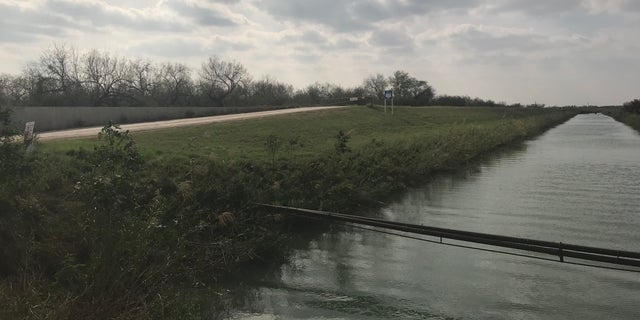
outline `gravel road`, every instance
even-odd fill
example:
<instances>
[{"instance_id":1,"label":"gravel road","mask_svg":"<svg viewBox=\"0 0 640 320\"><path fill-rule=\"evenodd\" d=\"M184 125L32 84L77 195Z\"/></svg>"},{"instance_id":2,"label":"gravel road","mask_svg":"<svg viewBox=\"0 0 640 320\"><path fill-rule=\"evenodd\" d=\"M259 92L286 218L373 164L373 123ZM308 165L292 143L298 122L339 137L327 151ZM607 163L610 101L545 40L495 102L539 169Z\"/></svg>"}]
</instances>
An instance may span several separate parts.
<instances>
[{"instance_id":1,"label":"gravel road","mask_svg":"<svg viewBox=\"0 0 640 320\"><path fill-rule=\"evenodd\" d=\"M205 117L172 120L151 122L128 124L121 125L122 130L128 130L132 132L157 130L161 129L186 126L200 125L214 123L258 118L277 115L306 112L326 109L341 108L333 106L324 106L320 107L310 107L283 109L249 113L224 115ZM91 137L95 137L101 131L102 127L92 127L88 128L74 129L38 133L38 141L44 141L63 139L73 139Z\"/></svg>"}]
</instances>

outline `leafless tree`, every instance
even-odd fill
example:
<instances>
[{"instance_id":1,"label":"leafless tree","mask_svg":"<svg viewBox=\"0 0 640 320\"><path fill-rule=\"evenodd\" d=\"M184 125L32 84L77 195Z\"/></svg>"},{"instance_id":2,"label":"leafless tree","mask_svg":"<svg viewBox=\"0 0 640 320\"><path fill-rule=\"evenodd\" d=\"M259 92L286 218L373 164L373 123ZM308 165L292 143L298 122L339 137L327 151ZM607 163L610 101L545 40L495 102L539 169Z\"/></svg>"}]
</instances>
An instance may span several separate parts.
<instances>
[{"instance_id":1,"label":"leafless tree","mask_svg":"<svg viewBox=\"0 0 640 320\"><path fill-rule=\"evenodd\" d=\"M150 61L140 60L133 60L135 61L124 62L128 64L126 70L128 73L125 77L125 81L129 89L128 92L128 97L132 99L138 103L147 104L156 88L159 85L154 76L156 72L156 68Z\"/></svg>"},{"instance_id":2,"label":"leafless tree","mask_svg":"<svg viewBox=\"0 0 640 320\"><path fill-rule=\"evenodd\" d=\"M249 104L260 105L282 105L291 100L294 90L292 86L284 83L279 82L267 76L261 80L251 82L248 86L248 94L250 98Z\"/></svg>"},{"instance_id":3,"label":"leafless tree","mask_svg":"<svg viewBox=\"0 0 640 320\"><path fill-rule=\"evenodd\" d=\"M155 78L156 78L157 86L155 92L156 100L160 103L174 106L187 104L186 103L187 98L193 95L193 82L191 78L191 71L186 65L179 63L163 63L157 70Z\"/></svg>"},{"instance_id":4,"label":"leafless tree","mask_svg":"<svg viewBox=\"0 0 640 320\"><path fill-rule=\"evenodd\" d=\"M25 79L20 84L24 90L28 91L28 98L26 103L32 105L46 105L47 103L46 99L51 93L56 91L55 80L43 73L40 63L30 63L25 66L22 77Z\"/></svg>"},{"instance_id":5,"label":"leafless tree","mask_svg":"<svg viewBox=\"0 0 640 320\"><path fill-rule=\"evenodd\" d=\"M231 94L239 87L246 85L250 77L245 67L241 64L235 61L229 62L222 60L215 56L209 58L207 62L203 63L200 72L200 86L202 91L211 100L219 106L224 106L224 99Z\"/></svg>"},{"instance_id":6,"label":"leafless tree","mask_svg":"<svg viewBox=\"0 0 640 320\"><path fill-rule=\"evenodd\" d=\"M55 45L55 46L43 52L39 62L42 76L50 81L51 85L50 92L68 97L73 96L80 86L79 68L79 64L77 52L74 48L68 48L64 45Z\"/></svg>"},{"instance_id":7,"label":"leafless tree","mask_svg":"<svg viewBox=\"0 0 640 320\"><path fill-rule=\"evenodd\" d=\"M107 53L101 53L95 50L93 50L83 56L83 79L92 98L93 104L97 106L107 104L114 105L118 105L118 98L122 98L122 91L126 86L127 76L130 74L129 65L125 59L114 57Z\"/></svg>"}]
</instances>

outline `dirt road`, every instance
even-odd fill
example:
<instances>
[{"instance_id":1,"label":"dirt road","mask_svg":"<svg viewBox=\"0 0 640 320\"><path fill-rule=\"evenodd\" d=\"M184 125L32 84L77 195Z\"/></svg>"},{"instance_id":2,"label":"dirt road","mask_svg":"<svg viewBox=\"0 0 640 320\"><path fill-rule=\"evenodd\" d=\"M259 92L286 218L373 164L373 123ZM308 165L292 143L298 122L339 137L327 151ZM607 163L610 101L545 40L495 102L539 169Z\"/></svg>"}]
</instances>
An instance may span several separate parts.
<instances>
[{"instance_id":1,"label":"dirt road","mask_svg":"<svg viewBox=\"0 0 640 320\"><path fill-rule=\"evenodd\" d=\"M160 129L187 126L200 125L221 122L258 118L276 115L313 111L325 109L340 108L332 106L330 107L324 106L322 107L309 107L285 109L248 113L223 115L206 117L193 118L141 123L127 124L120 125L123 130L128 130L132 132L156 130ZM38 134L38 141L44 141L62 139L71 139L91 137L96 137L103 127L92 127L86 128L65 130L48 132Z\"/></svg>"}]
</instances>

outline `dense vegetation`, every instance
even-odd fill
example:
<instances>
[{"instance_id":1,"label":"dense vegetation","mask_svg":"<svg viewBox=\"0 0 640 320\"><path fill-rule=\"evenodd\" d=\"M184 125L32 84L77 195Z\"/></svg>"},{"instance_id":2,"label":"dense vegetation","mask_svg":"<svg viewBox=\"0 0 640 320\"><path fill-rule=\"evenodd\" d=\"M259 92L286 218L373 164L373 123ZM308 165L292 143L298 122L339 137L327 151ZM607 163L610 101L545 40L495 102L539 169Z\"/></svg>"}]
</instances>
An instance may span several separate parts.
<instances>
[{"instance_id":1,"label":"dense vegetation","mask_svg":"<svg viewBox=\"0 0 640 320\"><path fill-rule=\"evenodd\" d=\"M287 254L283 239L292 235L288 219L253 208L252 201L333 210L372 206L411 185L423 183L433 171L452 169L496 147L534 135L573 116L576 110L560 109L463 108L399 108L393 117L376 108L354 107L320 112L137 134L133 136L113 126L106 126L98 139L53 142L38 146L34 152L27 153L22 143L10 142L12 135L5 134L1 144L0 219L0 318L97 319L204 318L224 308L217 304L229 296L220 289L221 282L230 272L247 263L283 261Z\"/></svg>"},{"instance_id":2,"label":"dense vegetation","mask_svg":"<svg viewBox=\"0 0 640 320\"><path fill-rule=\"evenodd\" d=\"M139 59L132 59L94 50L84 52L62 45L58 45L44 51L38 60L27 65L20 75L0 74L0 105L19 106L252 106L260 105L275 106L302 105L339 105L359 103L382 103L384 89L393 89L395 105L437 105L490 106L505 104L459 96L436 96L435 91L425 80L416 79L404 71L397 71L388 77L378 74L367 77L359 87L346 88L330 83L315 83L296 91L292 85L278 81L268 76L258 80L253 79L247 69L238 61L225 61L214 55L205 61L198 70L193 70L183 63L175 62L158 63Z\"/></svg>"},{"instance_id":3,"label":"dense vegetation","mask_svg":"<svg viewBox=\"0 0 640 320\"><path fill-rule=\"evenodd\" d=\"M626 124L631 127L639 131L640 131L640 99L634 99L634 100L627 102L623 104L622 108L616 108L607 112L606 113L614 118L619 121Z\"/></svg>"}]
</instances>

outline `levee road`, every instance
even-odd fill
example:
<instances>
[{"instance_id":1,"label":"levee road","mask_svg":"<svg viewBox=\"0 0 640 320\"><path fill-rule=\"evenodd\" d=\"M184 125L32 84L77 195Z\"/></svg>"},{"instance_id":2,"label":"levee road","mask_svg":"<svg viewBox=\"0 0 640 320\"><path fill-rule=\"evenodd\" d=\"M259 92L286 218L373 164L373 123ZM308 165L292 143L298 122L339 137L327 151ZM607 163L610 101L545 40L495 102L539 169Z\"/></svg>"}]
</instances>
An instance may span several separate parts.
<instances>
[{"instance_id":1,"label":"levee road","mask_svg":"<svg viewBox=\"0 0 640 320\"><path fill-rule=\"evenodd\" d=\"M321 110L325 109L340 108L335 106L318 106L316 107L307 107L283 109L265 111L248 113L234 114L203 117L150 122L127 124L120 125L122 129L132 132L146 131L177 127L209 124L214 123L258 118L284 114L307 112ZM101 131L102 127L85 128L64 130L38 133L38 141L45 141L63 139L72 139L94 137Z\"/></svg>"}]
</instances>

